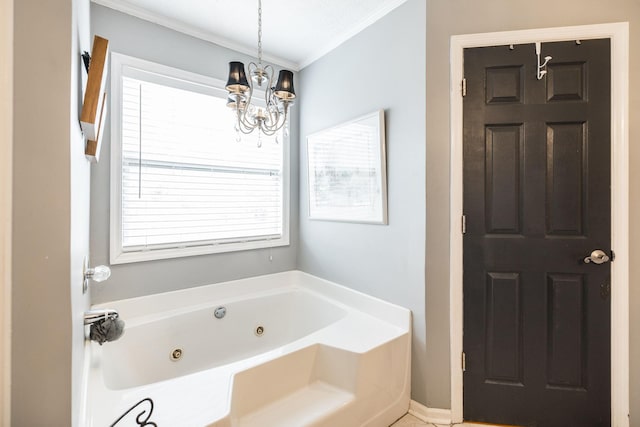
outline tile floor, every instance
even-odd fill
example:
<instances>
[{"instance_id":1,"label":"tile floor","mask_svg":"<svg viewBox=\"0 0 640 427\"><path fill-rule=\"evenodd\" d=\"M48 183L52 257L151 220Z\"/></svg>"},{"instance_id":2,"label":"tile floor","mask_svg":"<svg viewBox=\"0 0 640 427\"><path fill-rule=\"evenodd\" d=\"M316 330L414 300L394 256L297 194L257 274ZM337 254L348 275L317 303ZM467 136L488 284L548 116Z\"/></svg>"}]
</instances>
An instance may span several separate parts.
<instances>
[{"instance_id":1,"label":"tile floor","mask_svg":"<svg viewBox=\"0 0 640 427\"><path fill-rule=\"evenodd\" d=\"M438 424L428 423L424 422L410 414L407 414L394 423L391 427L450 427L450 424ZM485 424L464 423L460 424L454 424L455 427L492 427L491 425Z\"/></svg>"}]
</instances>

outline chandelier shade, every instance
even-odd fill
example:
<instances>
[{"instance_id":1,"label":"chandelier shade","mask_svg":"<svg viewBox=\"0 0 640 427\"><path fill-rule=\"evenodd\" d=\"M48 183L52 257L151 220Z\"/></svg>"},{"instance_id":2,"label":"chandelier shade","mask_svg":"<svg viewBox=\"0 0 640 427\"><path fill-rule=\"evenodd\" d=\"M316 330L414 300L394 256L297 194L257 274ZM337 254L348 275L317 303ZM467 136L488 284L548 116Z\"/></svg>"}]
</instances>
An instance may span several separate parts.
<instances>
[{"instance_id":1,"label":"chandelier shade","mask_svg":"<svg viewBox=\"0 0 640 427\"><path fill-rule=\"evenodd\" d=\"M293 100L296 97L293 84L293 73L288 70L281 70L275 87L274 94L277 97L281 99Z\"/></svg>"},{"instance_id":2,"label":"chandelier shade","mask_svg":"<svg viewBox=\"0 0 640 427\"><path fill-rule=\"evenodd\" d=\"M230 65L228 80L226 86L225 85L226 90L232 93L243 93L250 89L249 83L248 83L245 71L244 64L238 61L233 61L229 63L229 67Z\"/></svg>"}]
</instances>

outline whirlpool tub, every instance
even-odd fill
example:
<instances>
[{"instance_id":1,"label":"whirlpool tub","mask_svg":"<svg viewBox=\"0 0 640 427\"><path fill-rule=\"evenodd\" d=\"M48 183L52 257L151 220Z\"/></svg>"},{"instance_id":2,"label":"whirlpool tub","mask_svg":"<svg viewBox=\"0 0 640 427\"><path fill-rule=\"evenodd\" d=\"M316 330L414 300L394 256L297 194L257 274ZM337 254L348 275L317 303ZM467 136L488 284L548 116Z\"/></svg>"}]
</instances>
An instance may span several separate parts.
<instances>
[{"instance_id":1,"label":"whirlpool tub","mask_svg":"<svg viewBox=\"0 0 640 427\"><path fill-rule=\"evenodd\" d=\"M87 341L87 361L86 426L229 427L387 427L406 412L409 407L411 314L408 310L298 271L281 273L102 304L94 308L116 308L127 325L122 339L102 345Z\"/></svg>"}]
</instances>

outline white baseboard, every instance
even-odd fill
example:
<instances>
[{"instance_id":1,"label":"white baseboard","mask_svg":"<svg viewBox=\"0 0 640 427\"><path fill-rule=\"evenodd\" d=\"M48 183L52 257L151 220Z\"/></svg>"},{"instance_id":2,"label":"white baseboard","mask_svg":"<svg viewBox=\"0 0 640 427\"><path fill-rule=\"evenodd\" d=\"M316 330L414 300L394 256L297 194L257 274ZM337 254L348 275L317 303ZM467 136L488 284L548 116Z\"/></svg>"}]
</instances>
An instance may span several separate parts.
<instances>
[{"instance_id":1,"label":"white baseboard","mask_svg":"<svg viewBox=\"0 0 640 427\"><path fill-rule=\"evenodd\" d=\"M449 425L451 422L451 410L447 409L429 408L411 399L408 412L412 415L421 420L428 423Z\"/></svg>"}]
</instances>

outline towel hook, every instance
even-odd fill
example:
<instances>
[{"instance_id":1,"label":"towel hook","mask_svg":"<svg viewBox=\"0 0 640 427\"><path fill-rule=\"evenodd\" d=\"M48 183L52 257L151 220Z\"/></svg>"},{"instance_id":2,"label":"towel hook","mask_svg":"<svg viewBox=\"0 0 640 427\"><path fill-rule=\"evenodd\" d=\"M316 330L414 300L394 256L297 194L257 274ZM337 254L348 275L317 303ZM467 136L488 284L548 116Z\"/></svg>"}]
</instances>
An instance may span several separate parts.
<instances>
[{"instance_id":1,"label":"towel hook","mask_svg":"<svg viewBox=\"0 0 640 427\"><path fill-rule=\"evenodd\" d=\"M541 42L536 42L535 47L537 58L537 80L541 80L547 73L546 67L548 62L552 59L552 56L544 56L544 61L542 64L540 59L541 53Z\"/></svg>"}]
</instances>

